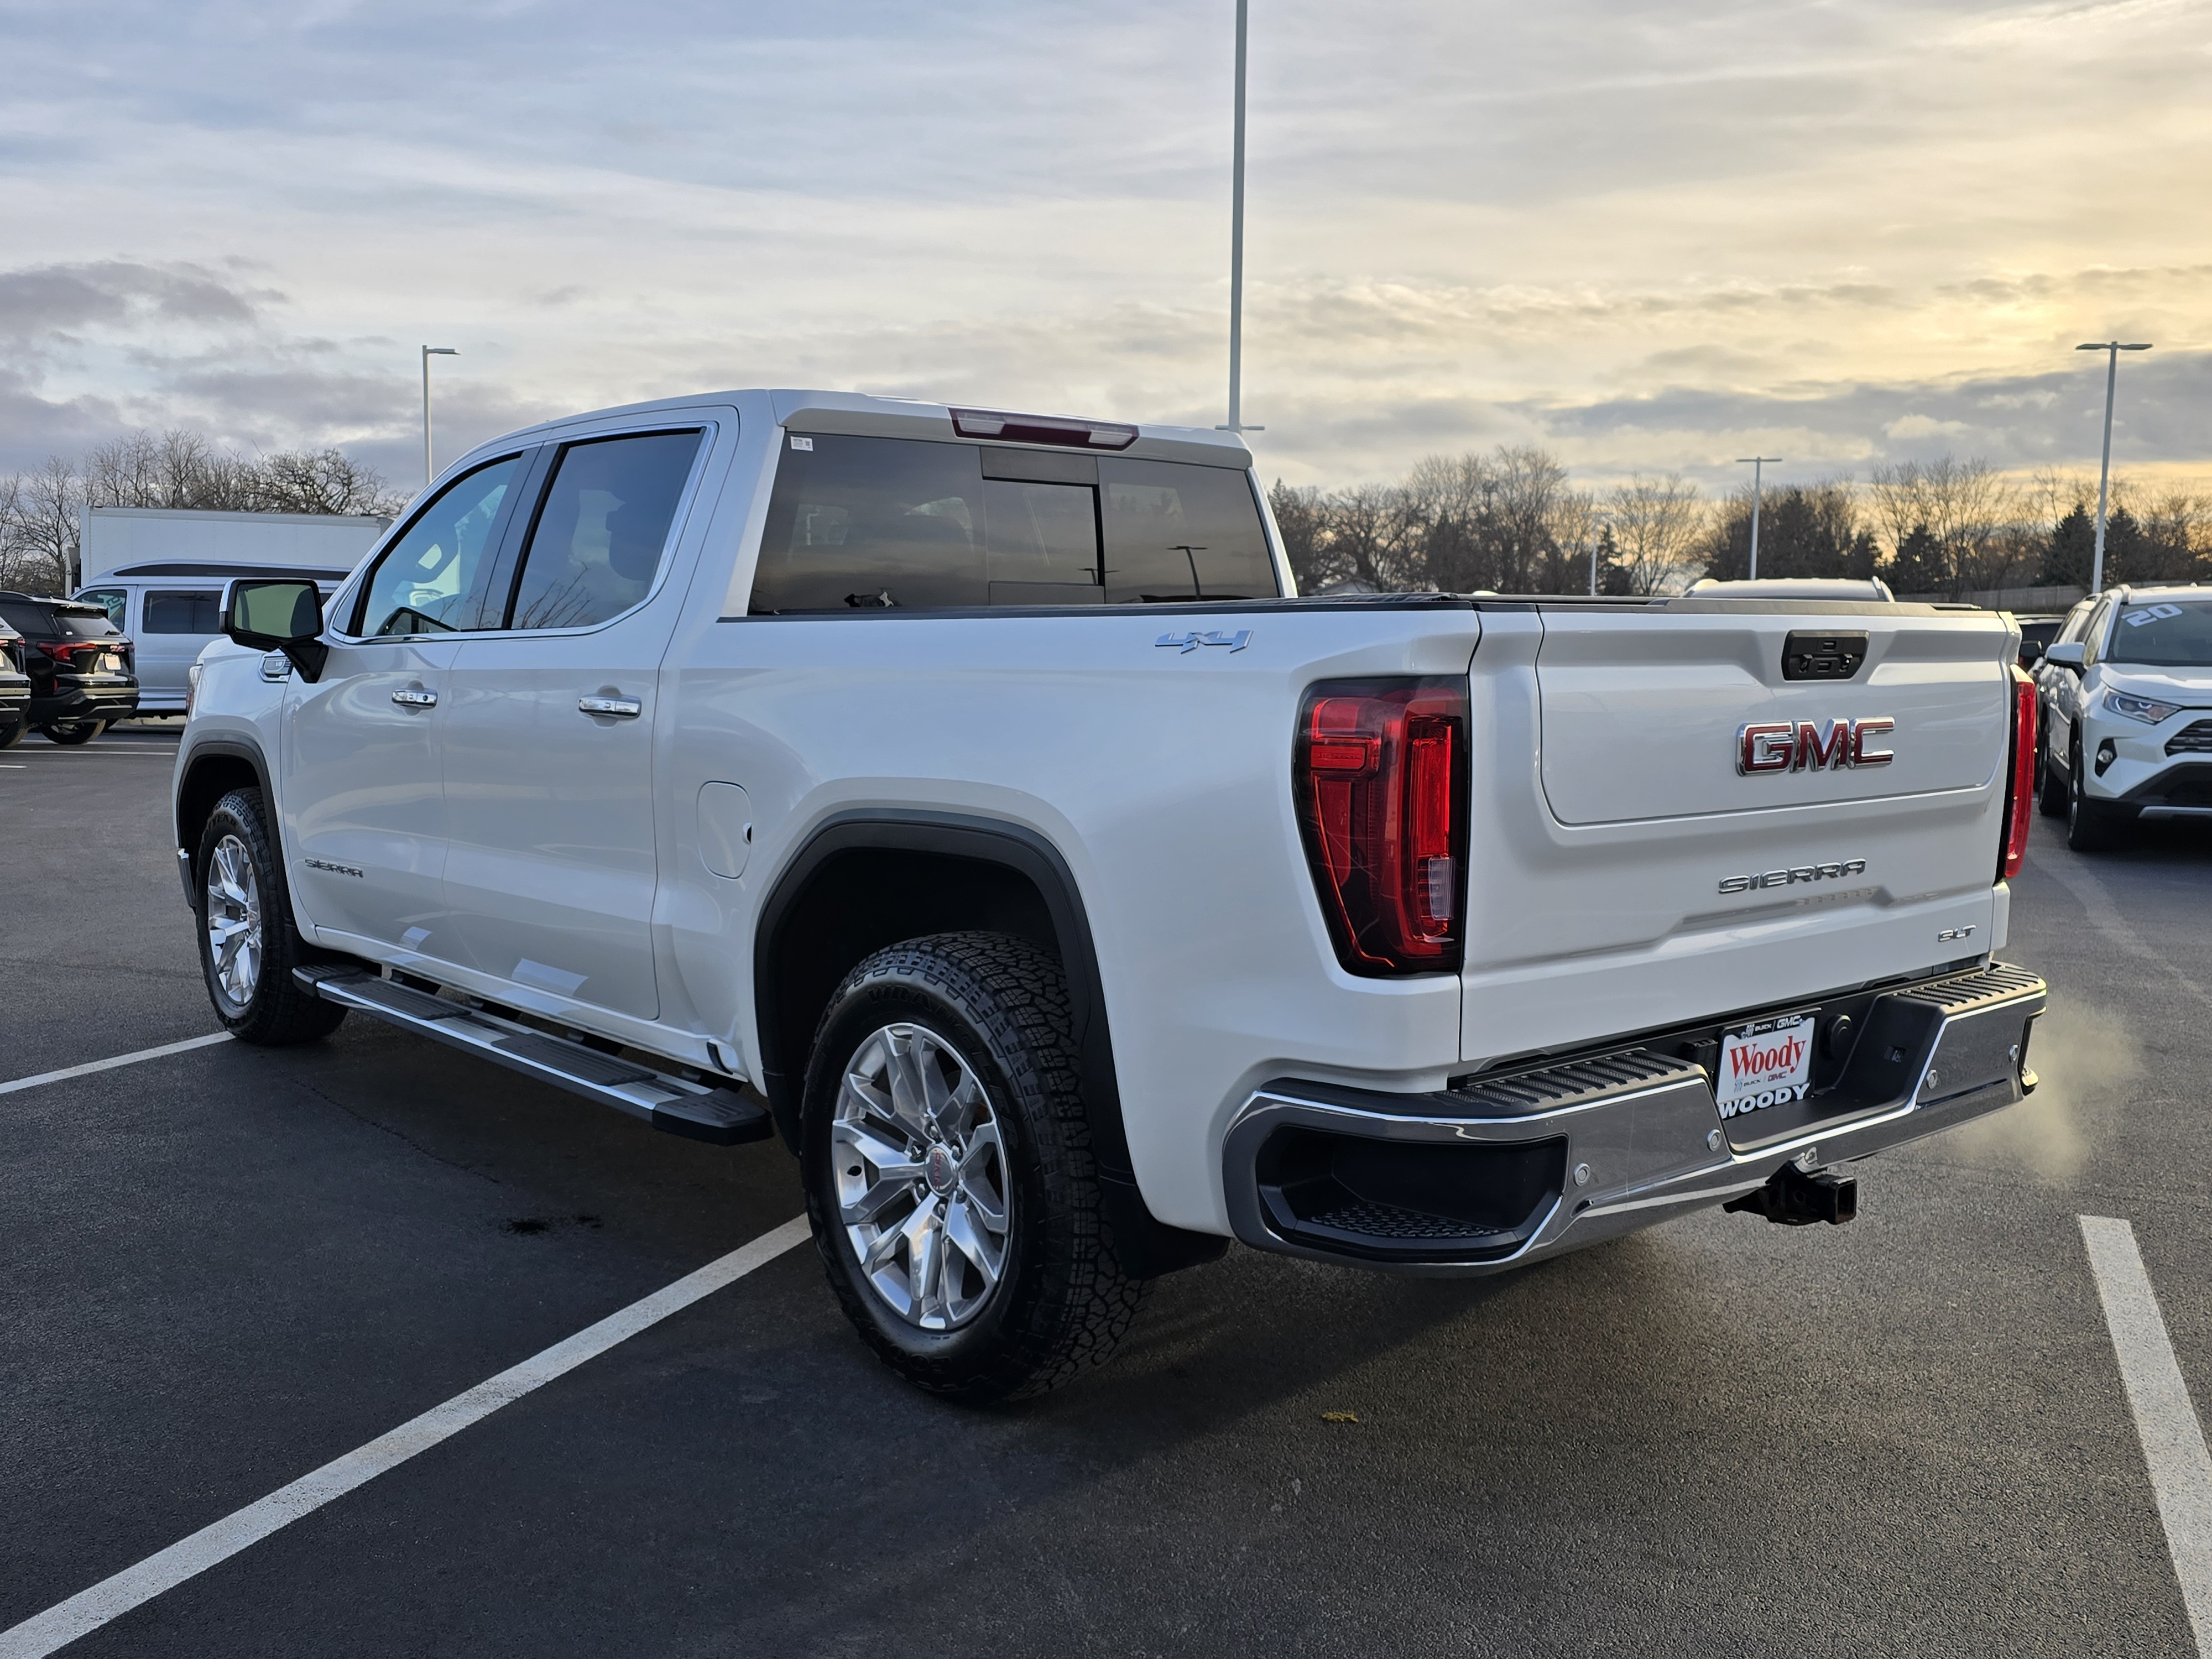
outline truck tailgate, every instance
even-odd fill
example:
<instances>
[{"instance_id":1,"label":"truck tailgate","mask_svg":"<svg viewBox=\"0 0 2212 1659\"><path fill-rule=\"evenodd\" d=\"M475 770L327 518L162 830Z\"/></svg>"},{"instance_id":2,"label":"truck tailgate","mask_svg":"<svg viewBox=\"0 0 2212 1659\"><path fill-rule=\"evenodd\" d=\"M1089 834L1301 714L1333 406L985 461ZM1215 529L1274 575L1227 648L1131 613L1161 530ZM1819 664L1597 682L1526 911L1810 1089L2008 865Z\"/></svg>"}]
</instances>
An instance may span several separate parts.
<instances>
[{"instance_id":1,"label":"truck tailgate","mask_svg":"<svg viewBox=\"0 0 2212 1659\"><path fill-rule=\"evenodd\" d=\"M1514 617L1488 616L1472 675L1474 801L1463 1046L1468 1058L1492 1058L1799 998L1978 955L1990 949L2011 711L2008 622L1993 613L1872 605L1857 613L1741 601L1680 601L1667 610L1555 606ZM1792 636L1864 635L1863 659L1847 678L1789 678L1784 659Z\"/></svg>"}]
</instances>

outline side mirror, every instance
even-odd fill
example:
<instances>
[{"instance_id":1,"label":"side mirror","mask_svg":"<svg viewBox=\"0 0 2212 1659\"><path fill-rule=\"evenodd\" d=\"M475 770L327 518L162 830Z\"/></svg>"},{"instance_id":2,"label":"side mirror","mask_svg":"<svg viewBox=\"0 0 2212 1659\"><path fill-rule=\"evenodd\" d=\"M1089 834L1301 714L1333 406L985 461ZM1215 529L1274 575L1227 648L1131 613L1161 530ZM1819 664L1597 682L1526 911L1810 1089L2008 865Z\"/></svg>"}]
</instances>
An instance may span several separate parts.
<instances>
[{"instance_id":1,"label":"side mirror","mask_svg":"<svg viewBox=\"0 0 2212 1659\"><path fill-rule=\"evenodd\" d=\"M318 680L328 659L329 647L319 638L324 628L319 591L312 581L238 580L231 583L225 599L223 634L234 642L252 649L281 651L311 684Z\"/></svg>"},{"instance_id":2,"label":"side mirror","mask_svg":"<svg viewBox=\"0 0 2212 1659\"><path fill-rule=\"evenodd\" d=\"M2033 669L2044 654L2045 648L2042 642L2033 640L2024 640L2020 646L2017 659L2020 665L2024 669Z\"/></svg>"},{"instance_id":3,"label":"side mirror","mask_svg":"<svg viewBox=\"0 0 2212 1659\"><path fill-rule=\"evenodd\" d=\"M2078 673L2084 665L2085 648L2081 641L2055 642L2045 649L2042 656L2043 661L2070 669Z\"/></svg>"}]
</instances>

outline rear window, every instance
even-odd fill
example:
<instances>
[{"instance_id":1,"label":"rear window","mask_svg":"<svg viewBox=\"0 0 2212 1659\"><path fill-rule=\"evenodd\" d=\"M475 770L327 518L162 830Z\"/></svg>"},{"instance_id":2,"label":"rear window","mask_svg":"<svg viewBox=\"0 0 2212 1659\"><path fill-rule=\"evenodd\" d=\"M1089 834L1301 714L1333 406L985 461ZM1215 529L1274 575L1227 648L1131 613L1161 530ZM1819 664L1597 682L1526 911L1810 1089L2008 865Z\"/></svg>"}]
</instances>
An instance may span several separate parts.
<instances>
[{"instance_id":1,"label":"rear window","mask_svg":"<svg viewBox=\"0 0 2212 1659\"><path fill-rule=\"evenodd\" d=\"M45 605L11 605L0 608L0 613L25 636L32 638L99 639L119 634L103 611L94 610L88 615L78 611L52 609Z\"/></svg>"},{"instance_id":2,"label":"rear window","mask_svg":"<svg viewBox=\"0 0 2212 1659\"><path fill-rule=\"evenodd\" d=\"M928 610L1012 605L1074 605L1271 596L1278 592L1255 498L1242 471L916 440L790 434L782 453L749 609L754 615L887 608Z\"/></svg>"},{"instance_id":3,"label":"rear window","mask_svg":"<svg viewBox=\"0 0 2212 1659\"><path fill-rule=\"evenodd\" d=\"M142 630L144 634L214 635L221 631L221 593L214 591L149 591L143 598Z\"/></svg>"},{"instance_id":4,"label":"rear window","mask_svg":"<svg viewBox=\"0 0 2212 1659\"><path fill-rule=\"evenodd\" d=\"M2151 666L2212 666L2212 600L2138 602L2122 606L2114 619L2105 653L2105 660Z\"/></svg>"}]
</instances>

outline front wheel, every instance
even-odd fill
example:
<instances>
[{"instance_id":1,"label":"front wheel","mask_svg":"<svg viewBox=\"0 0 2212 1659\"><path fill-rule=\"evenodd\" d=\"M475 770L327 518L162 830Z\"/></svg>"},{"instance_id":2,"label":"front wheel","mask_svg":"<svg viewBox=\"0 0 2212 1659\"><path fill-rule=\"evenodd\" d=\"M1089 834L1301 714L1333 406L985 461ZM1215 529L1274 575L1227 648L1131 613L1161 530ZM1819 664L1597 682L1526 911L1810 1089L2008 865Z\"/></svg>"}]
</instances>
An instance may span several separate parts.
<instances>
[{"instance_id":1,"label":"front wheel","mask_svg":"<svg viewBox=\"0 0 2212 1659\"><path fill-rule=\"evenodd\" d=\"M194 867L200 887L197 908L204 977L220 1021L235 1037L260 1046L288 1046L322 1037L340 1024L346 1010L304 990L293 977L293 969L310 958L289 917L289 896L258 790L240 788L219 800L203 832Z\"/></svg>"},{"instance_id":2,"label":"front wheel","mask_svg":"<svg viewBox=\"0 0 2212 1659\"><path fill-rule=\"evenodd\" d=\"M974 933L930 936L880 951L858 965L834 994L817 1028L804 1094L802 1164L812 1231L836 1294L865 1341L891 1368L922 1389L975 1404L1046 1390L1105 1359L1135 1317L1143 1284L1123 1273L1106 1233L1078 1078L1066 983L1056 960L1032 945L1003 935Z\"/></svg>"},{"instance_id":3,"label":"front wheel","mask_svg":"<svg viewBox=\"0 0 2212 1659\"><path fill-rule=\"evenodd\" d=\"M97 720L81 720L71 721L52 723L40 726L41 732L53 744L64 746L77 746L90 743L106 730L107 722Z\"/></svg>"},{"instance_id":4,"label":"front wheel","mask_svg":"<svg viewBox=\"0 0 2212 1659\"><path fill-rule=\"evenodd\" d=\"M2069 772L2067 799L2067 838L2069 848L2076 852L2094 852L2109 848L2114 838L2116 815L2111 807L2086 796L2083 783L2085 760L2077 735L2069 752Z\"/></svg>"}]
</instances>

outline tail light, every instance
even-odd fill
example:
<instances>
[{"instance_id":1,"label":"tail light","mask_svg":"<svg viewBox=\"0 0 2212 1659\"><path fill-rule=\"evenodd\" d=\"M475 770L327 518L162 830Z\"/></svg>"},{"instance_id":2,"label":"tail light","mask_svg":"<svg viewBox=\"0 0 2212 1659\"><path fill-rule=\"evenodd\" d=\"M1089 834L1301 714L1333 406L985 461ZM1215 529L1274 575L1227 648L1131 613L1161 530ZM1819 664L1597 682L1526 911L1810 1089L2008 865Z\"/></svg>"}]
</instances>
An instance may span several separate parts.
<instances>
[{"instance_id":1,"label":"tail light","mask_svg":"<svg viewBox=\"0 0 2212 1659\"><path fill-rule=\"evenodd\" d=\"M1462 951L1468 805L1467 696L1465 681L1436 678L1323 682L1309 689L1301 708L1293 763L1294 785L1306 852L1340 963L1351 973L1370 976L1456 970Z\"/></svg>"},{"instance_id":2,"label":"tail light","mask_svg":"<svg viewBox=\"0 0 2212 1659\"><path fill-rule=\"evenodd\" d=\"M95 641L41 642L38 648L43 655L65 668L78 667L76 658L82 657L95 662L101 654L112 652L127 659L131 653L131 641L112 637Z\"/></svg>"},{"instance_id":3,"label":"tail light","mask_svg":"<svg viewBox=\"0 0 2212 1659\"><path fill-rule=\"evenodd\" d=\"M2008 761L2004 838L1997 878L2007 881L2019 873L2027 849L2033 807L2034 763L2039 742L2036 683L2015 665L2011 668L2014 692L2010 755Z\"/></svg>"}]
</instances>

